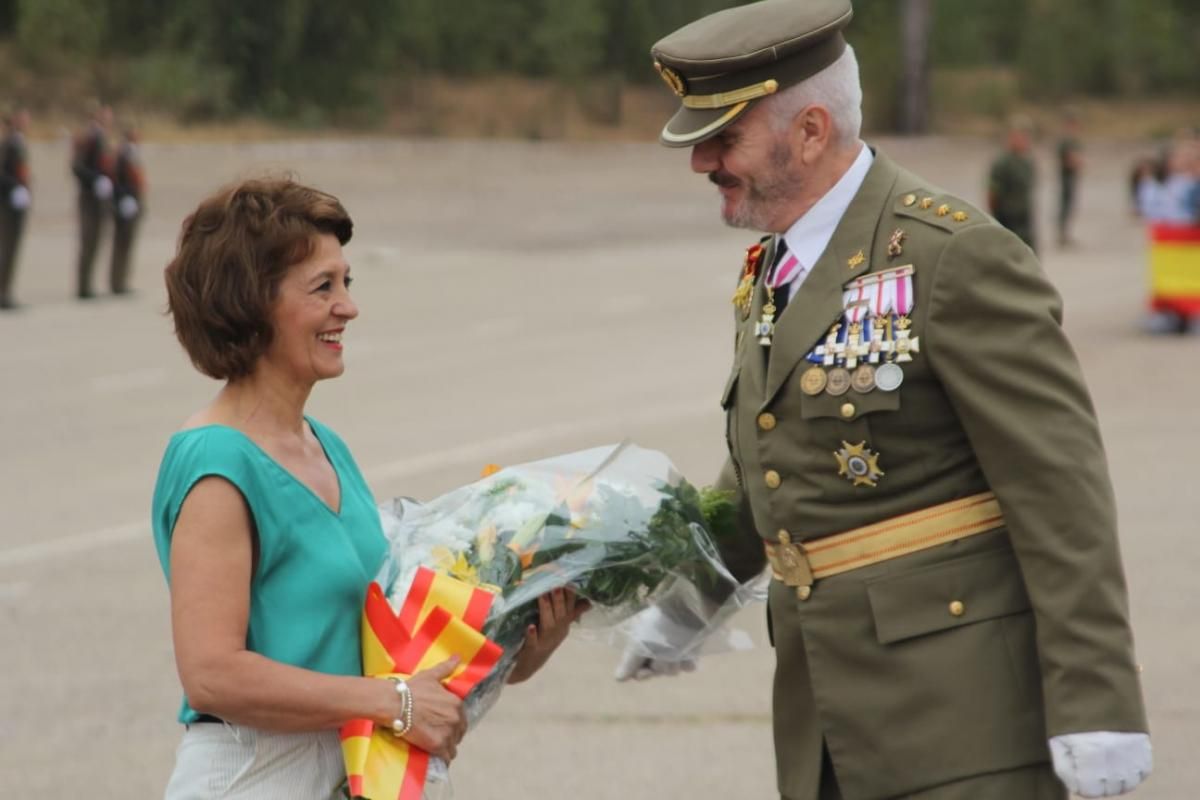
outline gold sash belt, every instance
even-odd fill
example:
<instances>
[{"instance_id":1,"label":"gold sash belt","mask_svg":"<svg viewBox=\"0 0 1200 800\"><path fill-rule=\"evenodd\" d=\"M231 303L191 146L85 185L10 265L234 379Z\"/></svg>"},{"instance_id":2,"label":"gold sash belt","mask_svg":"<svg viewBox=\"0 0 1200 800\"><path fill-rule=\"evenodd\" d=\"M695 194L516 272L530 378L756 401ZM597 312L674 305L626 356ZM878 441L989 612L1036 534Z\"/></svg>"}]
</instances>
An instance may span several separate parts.
<instances>
[{"instance_id":1,"label":"gold sash belt","mask_svg":"<svg viewBox=\"0 0 1200 800\"><path fill-rule=\"evenodd\" d=\"M808 598L813 581L996 529L1005 523L994 493L989 491L920 510L808 542L792 542L789 534L781 531L779 543L765 542L766 553L776 579L796 589L801 600Z\"/></svg>"}]
</instances>

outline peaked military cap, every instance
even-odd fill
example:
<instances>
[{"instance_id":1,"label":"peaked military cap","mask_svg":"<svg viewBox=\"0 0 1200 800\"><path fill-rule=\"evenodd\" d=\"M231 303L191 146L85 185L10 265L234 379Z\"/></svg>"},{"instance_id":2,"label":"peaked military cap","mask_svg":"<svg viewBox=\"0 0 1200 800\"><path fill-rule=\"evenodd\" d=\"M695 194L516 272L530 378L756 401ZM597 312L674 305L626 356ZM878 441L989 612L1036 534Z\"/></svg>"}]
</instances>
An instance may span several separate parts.
<instances>
[{"instance_id":1,"label":"peaked military cap","mask_svg":"<svg viewBox=\"0 0 1200 800\"><path fill-rule=\"evenodd\" d=\"M661 131L660 140L666 146L679 147L692 146L717 134L741 116L756 101L802 81L833 63L844 51L846 44L841 32L852 16L851 0L764 0L711 14L689 24L657 42L651 51L656 69L666 84L681 98L681 107Z\"/></svg>"}]
</instances>

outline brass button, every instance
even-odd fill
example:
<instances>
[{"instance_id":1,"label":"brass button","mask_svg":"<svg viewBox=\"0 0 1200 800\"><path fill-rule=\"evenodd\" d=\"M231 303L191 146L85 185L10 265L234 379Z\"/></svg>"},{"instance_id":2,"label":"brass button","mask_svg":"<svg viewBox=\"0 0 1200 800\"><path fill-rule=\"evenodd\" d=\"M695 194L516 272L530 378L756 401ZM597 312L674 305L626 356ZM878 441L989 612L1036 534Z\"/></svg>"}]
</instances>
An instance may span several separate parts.
<instances>
[{"instance_id":1,"label":"brass button","mask_svg":"<svg viewBox=\"0 0 1200 800\"><path fill-rule=\"evenodd\" d=\"M778 472L769 469L764 476L766 486L771 489L777 489L781 484L781 477Z\"/></svg>"},{"instance_id":2,"label":"brass button","mask_svg":"<svg viewBox=\"0 0 1200 800\"><path fill-rule=\"evenodd\" d=\"M787 545L791 543L791 539L790 532L785 529L780 529L777 534L777 538L780 544Z\"/></svg>"},{"instance_id":3,"label":"brass button","mask_svg":"<svg viewBox=\"0 0 1200 800\"><path fill-rule=\"evenodd\" d=\"M777 421L775 417L772 413L767 412L759 415L758 420L758 425L762 431L770 431L776 427Z\"/></svg>"},{"instance_id":4,"label":"brass button","mask_svg":"<svg viewBox=\"0 0 1200 800\"><path fill-rule=\"evenodd\" d=\"M965 611L965 605L960 601L956 600L949 603L949 613L955 617L960 617L964 615Z\"/></svg>"},{"instance_id":5,"label":"brass button","mask_svg":"<svg viewBox=\"0 0 1200 800\"><path fill-rule=\"evenodd\" d=\"M903 199L903 203L906 207L911 206L918 200L914 194L906 194Z\"/></svg>"},{"instance_id":6,"label":"brass button","mask_svg":"<svg viewBox=\"0 0 1200 800\"><path fill-rule=\"evenodd\" d=\"M805 601L809 599L812 591L810 586L799 586L796 591L798 599L802 601Z\"/></svg>"},{"instance_id":7,"label":"brass button","mask_svg":"<svg viewBox=\"0 0 1200 800\"><path fill-rule=\"evenodd\" d=\"M853 417L856 412L856 408L853 403L847 402L842 405L840 411L842 417L848 419Z\"/></svg>"}]
</instances>

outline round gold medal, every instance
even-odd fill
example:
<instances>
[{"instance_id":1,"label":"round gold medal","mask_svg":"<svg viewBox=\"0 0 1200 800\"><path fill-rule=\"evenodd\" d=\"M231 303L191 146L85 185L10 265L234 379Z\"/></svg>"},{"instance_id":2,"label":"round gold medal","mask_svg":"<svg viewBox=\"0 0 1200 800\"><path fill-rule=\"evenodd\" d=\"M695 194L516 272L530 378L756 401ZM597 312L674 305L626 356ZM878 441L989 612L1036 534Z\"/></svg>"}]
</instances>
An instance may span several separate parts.
<instances>
[{"instance_id":1,"label":"round gold medal","mask_svg":"<svg viewBox=\"0 0 1200 800\"><path fill-rule=\"evenodd\" d=\"M869 364L862 364L851 374L851 388L859 393L865 394L871 392L876 388L875 379L875 368Z\"/></svg>"},{"instance_id":2,"label":"round gold medal","mask_svg":"<svg viewBox=\"0 0 1200 800\"><path fill-rule=\"evenodd\" d=\"M840 396L846 393L849 389L851 385L851 377L849 372L844 368L840 367L836 367L828 372L825 390L828 394L835 396Z\"/></svg>"},{"instance_id":3,"label":"round gold medal","mask_svg":"<svg viewBox=\"0 0 1200 800\"><path fill-rule=\"evenodd\" d=\"M820 366L812 366L801 375L801 388L804 393L810 396L815 396L820 394L826 388L827 378L825 371Z\"/></svg>"}]
</instances>

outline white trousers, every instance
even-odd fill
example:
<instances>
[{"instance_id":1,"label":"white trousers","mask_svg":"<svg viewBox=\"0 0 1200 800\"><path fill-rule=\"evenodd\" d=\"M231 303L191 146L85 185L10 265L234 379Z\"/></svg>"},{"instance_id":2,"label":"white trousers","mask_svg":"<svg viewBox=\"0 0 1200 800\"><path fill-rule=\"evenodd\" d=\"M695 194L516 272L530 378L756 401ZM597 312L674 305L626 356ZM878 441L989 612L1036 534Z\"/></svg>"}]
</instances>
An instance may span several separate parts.
<instances>
[{"instance_id":1,"label":"white trousers","mask_svg":"<svg viewBox=\"0 0 1200 800\"><path fill-rule=\"evenodd\" d=\"M165 800L329 800L342 796L339 789L346 777L338 733L334 730L302 733L276 733L227 724L197 723L186 729L177 751L175 767L165 792Z\"/></svg>"}]
</instances>

